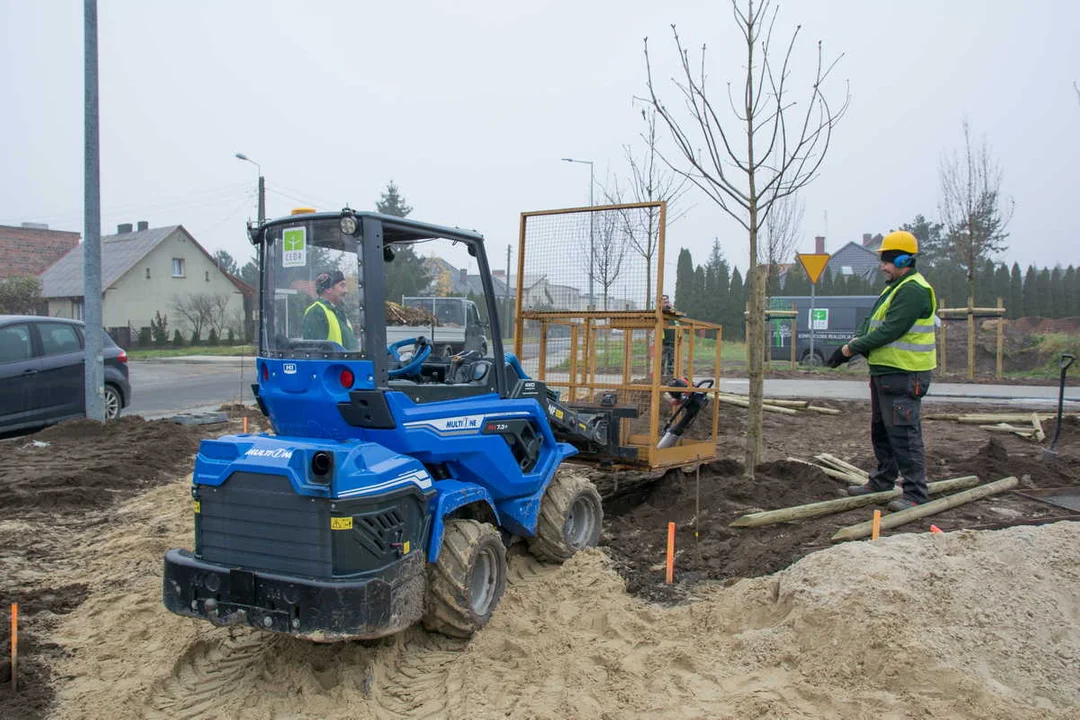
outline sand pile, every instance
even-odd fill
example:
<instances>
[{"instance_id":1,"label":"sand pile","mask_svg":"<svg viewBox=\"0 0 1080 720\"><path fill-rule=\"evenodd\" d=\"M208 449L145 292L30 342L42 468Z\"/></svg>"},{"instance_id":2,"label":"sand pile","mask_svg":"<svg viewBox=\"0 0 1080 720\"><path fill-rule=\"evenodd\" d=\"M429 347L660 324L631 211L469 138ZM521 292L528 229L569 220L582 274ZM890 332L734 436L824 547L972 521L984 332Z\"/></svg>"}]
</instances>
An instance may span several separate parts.
<instances>
[{"instance_id":1,"label":"sand pile","mask_svg":"<svg viewBox=\"0 0 1080 720\"><path fill-rule=\"evenodd\" d=\"M160 604L160 561L166 547L190 544L191 511L186 482L178 481L128 501L114 512L109 528L81 532L75 552L83 568L67 568L53 583L87 582L89 595L82 605L58 619L53 637L67 652L52 663L59 682L54 717L269 718L446 717L459 718L796 717L1075 717L1080 708L1080 624L1080 524L1063 522L1041 527L939 535L911 534L835 547L809 556L775 575L722 584L699 584L695 601L667 608L630 596L602 549L584 553L562 567L543 566L512 548L511 583L491 624L468 644L414 630L381 641L320 646L245 629L224 629L169 615Z\"/></svg>"}]
</instances>

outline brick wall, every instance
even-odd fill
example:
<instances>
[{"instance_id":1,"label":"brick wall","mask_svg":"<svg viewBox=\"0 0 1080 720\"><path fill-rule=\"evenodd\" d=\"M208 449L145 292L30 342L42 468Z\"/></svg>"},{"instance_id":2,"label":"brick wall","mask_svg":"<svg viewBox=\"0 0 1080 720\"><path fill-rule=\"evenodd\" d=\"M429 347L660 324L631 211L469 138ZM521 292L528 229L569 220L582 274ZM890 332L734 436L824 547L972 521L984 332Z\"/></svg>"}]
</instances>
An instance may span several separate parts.
<instances>
[{"instance_id":1,"label":"brick wall","mask_svg":"<svg viewBox=\"0 0 1080 720\"><path fill-rule=\"evenodd\" d=\"M80 233L20 227L0 226L0 278L30 275L38 276L80 242Z\"/></svg>"}]
</instances>

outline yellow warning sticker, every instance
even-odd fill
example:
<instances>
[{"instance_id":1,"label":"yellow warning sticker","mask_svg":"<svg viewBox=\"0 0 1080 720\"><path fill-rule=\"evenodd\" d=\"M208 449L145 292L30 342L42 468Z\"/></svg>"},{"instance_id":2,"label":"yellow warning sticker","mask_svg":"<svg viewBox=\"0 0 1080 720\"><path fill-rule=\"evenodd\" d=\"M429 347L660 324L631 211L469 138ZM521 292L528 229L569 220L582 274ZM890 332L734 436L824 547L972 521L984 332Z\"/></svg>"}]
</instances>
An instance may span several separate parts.
<instances>
[{"instance_id":1,"label":"yellow warning sticker","mask_svg":"<svg viewBox=\"0 0 1080 720\"><path fill-rule=\"evenodd\" d=\"M194 513L196 514L200 514L201 512L201 505L200 501L195 500L197 501L194 501Z\"/></svg>"},{"instance_id":2,"label":"yellow warning sticker","mask_svg":"<svg viewBox=\"0 0 1080 720\"><path fill-rule=\"evenodd\" d=\"M402 549L403 549L403 554L407 555L410 551L411 547L411 542L407 540L405 541L404 541Z\"/></svg>"},{"instance_id":3,"label":"yellow warning sticker","mask_svg":"<svg viewBox=\"0 0 1080 720\"><path fill-rule=\"evenodd\" d=\"M351 530L353 527L353 519L350 515L349 517L331 517L331 530Z\"/></svg>"}]
</instances>

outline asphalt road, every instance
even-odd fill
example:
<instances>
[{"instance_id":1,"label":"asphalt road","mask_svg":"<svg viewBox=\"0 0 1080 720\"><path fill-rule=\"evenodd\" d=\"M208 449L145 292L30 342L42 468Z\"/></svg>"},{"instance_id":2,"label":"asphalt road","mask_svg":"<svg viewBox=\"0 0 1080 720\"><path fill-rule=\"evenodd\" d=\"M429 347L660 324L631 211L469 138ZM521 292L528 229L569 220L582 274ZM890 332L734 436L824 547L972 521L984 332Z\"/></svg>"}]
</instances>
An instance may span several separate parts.
<instances>
[{"instance_id":1,"label":"asphalt road","mask_svg":"<svg viewBox=\"0 0 1080 720\"><path fill-rule=\"evenodd\" d=\"M153 418L185 411L203 411L215 409L222 404L234 402L254 403L250 385L255 379L253 358L211 358L207 357L129 362L134 400L124 413ZM932 402L992 404L1032 407L1056 407L1058 392L1057 385L1034 386L939 383L932 385L926 400ZM868 400L868 382L863 380L765 379L765 396L836 399L840 400ZM1072 412L1080 408L1080 390L1075 379L1071 378L1066 389L1066 408ZM748 379L723 377L720 387L727 392L746 393L748 386Z\"/></svg>"},{"instance_id":2,"label":"asphalt road","mask_svg":"<svg viewBox=\"0 0 1080 720\"><path fill-rule=\"evenodd\" d=\"M208 361L192 361L188 359L152 361L129 361L130 380L132 387L132 402L123 414L137 414L149 418L161 417L184 411L203 411L217 408L222 404L236 402L255 403L250 386L255 380L254 360L249 357L241 361L238 357Z\"/></svg>"}]
</instances>

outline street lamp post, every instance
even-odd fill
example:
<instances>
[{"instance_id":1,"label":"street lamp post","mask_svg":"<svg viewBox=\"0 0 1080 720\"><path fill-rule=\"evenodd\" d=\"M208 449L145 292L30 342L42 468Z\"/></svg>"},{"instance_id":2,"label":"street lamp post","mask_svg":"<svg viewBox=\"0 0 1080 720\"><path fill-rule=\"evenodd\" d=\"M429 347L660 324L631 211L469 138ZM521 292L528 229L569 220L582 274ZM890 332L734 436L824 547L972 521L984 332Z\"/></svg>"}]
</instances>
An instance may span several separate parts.
<instances>
[{"instance_id":1,"label":"street lamp post","mask_svg":"<svg viewBox=\"0 0 1080 720\"><path fill-rule=\"evenodd\" d=\"M589 306L589 310L595 309L594 281L595 263L595 212L590 211L589 259L588 282ZM589 203L590 207L594 206L594 176L593 161L589 160L582 160L570 158L562 158L563 161L574 163L587 164L590 168L590 176Z\"/></svg>"},{"instance_id":2,"label":"street lamp post","mask_svg":"<svg viewBox=\"0 0 1080 720\"><path fill-rule=\"evenodd\" d=\"M235 153L236 158L255 165L258 172L258 222L261 226L265 220L265 188L264 177L261 171L261 166L256 161L252 160L243 153Z\"/></svg>"},{"instance_id":3,"label":"street lamp post","mask_svg":"<svg viewBox=\"0 0 1080 720\"><path fill-rule=\"evenodd\" d=\"M260 343L261 331L262 303L263 246L260 242L257 252L258 269L257 296L255 311L258 315L250 330L252 336L256 343ZM255 165L258 173L258 224L260 229L265 220L265 183L260 164L241 153L235 153L235 158Z\"/></svg>"}]
</instances>

